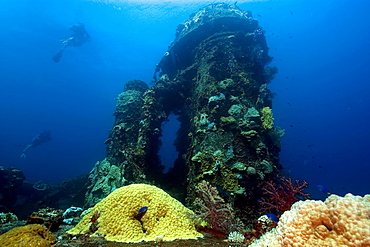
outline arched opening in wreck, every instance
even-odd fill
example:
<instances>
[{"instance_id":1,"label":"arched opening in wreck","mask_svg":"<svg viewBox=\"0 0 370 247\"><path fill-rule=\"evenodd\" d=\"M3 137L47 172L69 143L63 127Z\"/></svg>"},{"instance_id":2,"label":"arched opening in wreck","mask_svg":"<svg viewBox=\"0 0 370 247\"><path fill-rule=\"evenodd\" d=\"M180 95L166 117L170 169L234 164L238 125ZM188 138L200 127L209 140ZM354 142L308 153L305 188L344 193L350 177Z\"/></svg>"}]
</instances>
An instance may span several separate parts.
<instances>
[{"instance_id":1,"label":"arched opening in wreck","mask_svg":"<svg viewBox=\"0 0 370 247\"><path fill-rule=\"evenodd\" d=\"M189 145L189 140L188 136L190 123L189 119L179 110L170 112L162 122L156 123L161 133L152 136L150 140L150 148L148 151L146 158L146 178L153 184L165 190L178 200L185 202L186 195L188 167L187 167L185 158ZM167 149L171 146L171 150ZM165 159L162 157L166 155Z\"/></svg>"},{"instance_id":2,"label":"arched opening in wreck","mask_svg":"<svg viewBox=\"0 0 370 247\"><path fill-rule=\"evenodd\" d=\"M169 172L169 169L174 167L174 163L177 158L179 153L176 149L175 145L174 144L176 137L178 131L180 127L180 123L177 117L174 113L170 113L170 114L164 122L163 122L161 127L162 131L162 135L160 138L161 144L162 144L159 150L158 154L162 165L164 166L163 173L166 174Z\"/></svg>"}]
</instances>

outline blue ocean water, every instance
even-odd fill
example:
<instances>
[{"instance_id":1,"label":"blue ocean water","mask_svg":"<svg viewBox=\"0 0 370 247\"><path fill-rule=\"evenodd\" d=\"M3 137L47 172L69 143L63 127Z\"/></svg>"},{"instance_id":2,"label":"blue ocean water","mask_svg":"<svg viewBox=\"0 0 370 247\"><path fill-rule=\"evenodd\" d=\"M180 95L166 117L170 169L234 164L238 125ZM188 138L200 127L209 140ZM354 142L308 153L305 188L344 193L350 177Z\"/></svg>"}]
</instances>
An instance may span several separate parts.
<instances>
[{"instance_id":1,"label":"blue ocean water","mask_svg":"<svg viewBox=\"0 0 370 247\"><path fill-rule=\"evenodd\" d=\"M49 183L56 183L89 172L97 161L105 157L105 141L114 119L115 99L122 90L126 81L136 79L151 83L155 67L174 38L176 26L202 7L216 1L118 1L58 0L51 1L33 0L1 0L0 5L0 50L0 166L22 168L29 182L43 181ZM370 116L369 90L370 40L369 2L360 0L325 1L317 0L272 0L268 1L237 1L239 7L251 11L264 30L270 50L270 55L274 57L272 64L278 66L279 72L269 86L276 95L273 102L273 108L276 125L286 130L282 140L281 163L294 179L306 179L310 185L309 191L313 198L325 198L324 194L317 189L315 185L323 185L332 193L343 195L349 192L362 195L370 192L370 162L368 156ZM70 47L66 49L60 62L56 63L51 59L62 47L61 40L68 38L71 33L69 27L80 22L84 24L92 40L79 47ZM20 157L25 144L29 143L36 135L47 129L51 129L52 141L27 151L26 160ZM174 150L171 146L175 130L165 127L164 148L160 153L165 163L170 165ZM236 1L223 1L232 4Z\"/></svg>"}]
</instances>

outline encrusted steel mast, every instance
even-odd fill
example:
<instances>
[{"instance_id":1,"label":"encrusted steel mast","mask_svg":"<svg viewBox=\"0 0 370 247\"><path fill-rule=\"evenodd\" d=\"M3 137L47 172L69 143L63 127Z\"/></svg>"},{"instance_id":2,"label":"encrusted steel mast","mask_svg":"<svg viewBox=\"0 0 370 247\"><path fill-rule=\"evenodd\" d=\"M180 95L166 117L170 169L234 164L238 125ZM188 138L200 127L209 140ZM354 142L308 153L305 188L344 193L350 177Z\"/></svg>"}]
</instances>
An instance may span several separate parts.
<instances>
[{"instance_id":1,"label":"encrusted steel mast","mask_svg":"<svg viewBox=\"0 0 370 247\"><path fill-rule=\"evenodd\" d=\"M152 183L174 193L179 193L191 203L194 199L197 185L203 180L215 185L226 200L232 202L236 209L254 204L261 192L258 186L268 177L273 177L281 167L278 159L280 139L283 130L274 127L273 123L271 94L267 86L276 72L276 68L266 66L273 59L269 56L264 32L250 13L226 4L213 4L203 8L184 23L179 25L176 32L176 38L157 66L155 76L155 85L149 89L141 81L131 81L126 84L125 89L118 99L115 124L106 143L108 146L107 159L97 163L90 175L91 182L87 199L89 205L106 196L112 189L126 184L141 182ZM162 174L163 168L157 154L160 147L161 125L171 112L177 115L181 124L175 144L179 155L174 165L167 174Z\"/></svg>"}]
</instances>

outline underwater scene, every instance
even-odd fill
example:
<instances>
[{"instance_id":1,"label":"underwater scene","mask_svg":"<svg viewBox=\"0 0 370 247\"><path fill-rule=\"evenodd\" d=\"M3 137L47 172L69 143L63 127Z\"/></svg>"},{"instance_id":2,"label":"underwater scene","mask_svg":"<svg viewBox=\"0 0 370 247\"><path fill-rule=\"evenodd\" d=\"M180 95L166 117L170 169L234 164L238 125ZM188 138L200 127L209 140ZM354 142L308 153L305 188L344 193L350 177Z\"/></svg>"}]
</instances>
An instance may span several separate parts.
<instances>
[{"instance_id":1,"label":"underwater scene","mask_svg":"<svg viewBox=\"0 0 370 247\"><path fill-rule=\"evenodd\" d=\"M0 5L0 46L2 51L0 58L0 246L222 246L283 247L335 246L370 247L370 164L368 151L370 136L370 80L370 31L369 2L360 0L242 0L238 1L154 0L1 0Z\"/></svg>"}]
</instances>

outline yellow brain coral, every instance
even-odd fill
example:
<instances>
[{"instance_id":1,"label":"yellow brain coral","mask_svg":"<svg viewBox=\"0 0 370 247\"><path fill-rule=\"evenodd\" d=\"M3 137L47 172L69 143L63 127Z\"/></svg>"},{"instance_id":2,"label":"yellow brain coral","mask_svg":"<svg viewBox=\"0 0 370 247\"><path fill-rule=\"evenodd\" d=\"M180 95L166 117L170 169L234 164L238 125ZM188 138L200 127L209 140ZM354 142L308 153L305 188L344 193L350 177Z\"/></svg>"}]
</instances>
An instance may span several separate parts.
<instances>
[{"instance_id":1,"label":"yellow brain coral","mask_svg":"<svg viewBox=\"0 0 370 247\"><path fill-rule=\"evenodd\" d=\"M143 184L133 184L117 189L104 199L95 205L91 211L72 229L67 232L70 234L79 234L92 233L92 236L98 236L103 235L108 241L127 242L152 241L159 239L167 241L178 239L193 239L203 236L196 231L193 220L188 216L194 213L164 191L154 186ZM138 211L144 207L148 207L144 214L140 214Z\"/></svg>"},{"instance_id":2,"label":"yellow brain coral","mask_svg":"<svg viewBox=\"0 0 370 247\"><path fill-rule=\"evenodd\" d=\"M5 233L0 236L0 247L23 247L28 246L49 247L56 242L56 238L50 233L44 225L34 224L30 224L32 225L28 225L14 228Z\"/></svg>"},{"instance_id":3,"label":"yellow brain coral","mask_svg":"<svg viewBox=\"0 0 370 247\"><path fill-rule=\"evenodd\" d=\"M267 233L258 240L253 243L250 247L270 246L279 247L303 247L314 246L327 247L331 246L340 247L370 247L370 194L363 197L348 194L344 197L340 197L336 195L332 195L324 201L326 202L310 200L297 202L292 206L291 210L287 211L282 215L278 224L277 228Z\"/></svg>"}]
</instances>

